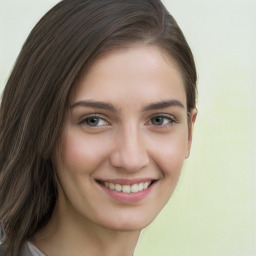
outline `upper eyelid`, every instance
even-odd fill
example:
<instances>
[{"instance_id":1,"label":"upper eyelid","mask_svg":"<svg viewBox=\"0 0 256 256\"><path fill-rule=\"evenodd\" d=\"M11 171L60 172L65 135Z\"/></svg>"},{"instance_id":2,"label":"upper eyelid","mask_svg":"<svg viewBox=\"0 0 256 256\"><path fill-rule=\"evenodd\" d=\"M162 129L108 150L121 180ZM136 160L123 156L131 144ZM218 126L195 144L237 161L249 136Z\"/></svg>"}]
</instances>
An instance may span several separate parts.
<instances>
[{"instance_id":1,"label":"upper eyelid","mask_svg":"<svg viewBox=\"0 0 256 256\"><path fill-rule=\"evenodd\" d=\"M152 114L149 118L151 119L155 117L164 117L169 118L174 120L178 120L177 119L174 115L165 113L154 113L156 114Z\"/></svg>"},{"instance_id":2,"label":"upper eyelid","mask_svg":"<svg viewBox=\"0 0 256 256\"><path fill-rule=\"evenodd\" d=\"M172 126L175 124L179 123L179 122L173 115L167 114L156 114L152 116L151 116L149 120L149 121L146 122L146 126L147 125L153 126L159 128L163 128L167 127ZM155 118L156 117L162 117L170 120L169 121L167 124L158 125L152 124L151 123L153 118Z\"/></svg>"},{"instance_id":3,"label":"upper eyelid","mask_svg":"<svg viewBox=\"0 0 256 256\"><path fill-rule=\"evenodd\" d=\"M85 119L89 117L95 117L100 118L106 120L104 119L108 119L107 118L105 115L97 113L89 113L91 114L86 114L82 115L80 119Z\"/></svg>"},{"instance_id":4,"label":"upper eyelid","mask_svg":"<svg viewBox=\"0 0 256 256\"><path fill-rule=\"evenodd\" d=\"M102 119L108 123L110 123L110 117L106 116L105 114L99 113L90 113L82 115L79 119L79 123L84 121L86 118L93 117L101 118ZM162 113L158 112L160 113L155 113L149 116L149 120L148 123L152 118L157 117L163 117L168 118L176 122L178 122L177 118L172 114L166 113L160 112Z\"/></svg>"},{"instance_id":5,"label":"upper eyelid","mask_svg":"<svg viewBox=\"0 0 256 256\"><path fill-rule=\"evenodd\" d=\"M109 124L110 123L107 119L106 116L101 115L103 114L97 114L93 113L95 114L88 114L84 115L80 118L79 119L79 123L85 122L84 121L88 118L95 117L103 120L107 123Z\"/></svg>"}]
</instances>

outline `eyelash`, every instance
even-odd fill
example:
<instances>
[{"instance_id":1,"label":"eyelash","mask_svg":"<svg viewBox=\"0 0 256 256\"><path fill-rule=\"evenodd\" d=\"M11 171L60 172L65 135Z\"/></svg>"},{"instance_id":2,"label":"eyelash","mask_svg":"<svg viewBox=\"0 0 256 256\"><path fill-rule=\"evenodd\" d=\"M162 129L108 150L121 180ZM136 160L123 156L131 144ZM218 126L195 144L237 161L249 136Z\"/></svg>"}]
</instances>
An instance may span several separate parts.
<instances>
[{"instance_id":1,"label":"eyelash","mask_svg":"<svg viewBox=\"0 0 256 256\"><path fill-rule=\"evenodd\" d=\"M109 125L109 122L106 121L105 118L104 119L101 115L97 114L90 114L92 115L88 115L84 117L83 118L79 123L79 124L84 125L88 127L94 127L92 128L96 127L107 126ZM89 125L88 122L89 119L97 119L98 121L101 120L105 123L107 124L102 125L98 125L98 123L95 125Z\"/></svg>"},{"instance_id":2,"label":"eyelash","mask_svg":"<svg viewBox=\"0 0 256 256\"><path fill-rule=\"evenodd\" d=\"M156 127L162 128L171 126L175 123L177 123L177 121L173 116L165 114L157 114L155 115L150 118L149 125L152 125ZM153 125L152 120L157 118L161 118L159 119L165 120L165 123L163 124L154 124ZM167 120L167 123L166 121Z\"/></svg>"},{"instance_id":3,"label":"eyelash","mask_svg":"<svg viewBox=\"0 0 256 256\"><path fill-rule=\"evenodd\" d=\"M171 126L175 123L177 123L177 120L172 116L164 114L159 114L152 116L150 119L146 124L147 125L151 125L157 127L167 127ZM108 126L109 124L109 122L104 119L101 115L97 114L92 114L84 117L79 123L79 124L84 125L88 127L93 127L91 128L97 127ZM153 125L152 120L155 119L158 118L164 120L164 123L162 124L154 124ZM92 125L88 124L88 120L90 119L96 119L98 122L97 121L96 125ZM101 121L102 123L102 121L106 124L99 125L97 124ZM166 121L167 119L167 123Z\"/></svg>"}]
</instances>

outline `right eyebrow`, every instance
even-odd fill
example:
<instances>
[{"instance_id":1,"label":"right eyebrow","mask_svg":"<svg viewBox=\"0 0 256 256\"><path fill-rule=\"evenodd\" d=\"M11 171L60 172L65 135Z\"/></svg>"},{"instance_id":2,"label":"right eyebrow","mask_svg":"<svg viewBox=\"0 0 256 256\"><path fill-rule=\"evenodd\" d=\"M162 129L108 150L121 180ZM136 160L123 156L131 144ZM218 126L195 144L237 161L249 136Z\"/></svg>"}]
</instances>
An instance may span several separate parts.
<instances>
[{"instance_id":1,"label":"right eyebrow","mask_svg":"<svg viewBox=\"0 0 256 256\"><path fill-rule=\"evenodd\" d=\"M76 102L70 106L71 109L77 107L86 107L97 108L107 110L114 112L118 112L117 111L112 104L102 102L98 101L97 101L84 100Z\"/></svg>"},{"instance_id":2,"label":"right eyebrow","mask_svg":"<svg viewBox=\"0 0 256 256\"><path fill-rule=\"evenodd\" d=\"M185 106L178 100L172 99L168 99L170 100L166 100L150 104L143 109L143 111L147 111L152 110L162 109L174 106L177 106L181 108L185 109Z\"/></svg>"}]
</instances>

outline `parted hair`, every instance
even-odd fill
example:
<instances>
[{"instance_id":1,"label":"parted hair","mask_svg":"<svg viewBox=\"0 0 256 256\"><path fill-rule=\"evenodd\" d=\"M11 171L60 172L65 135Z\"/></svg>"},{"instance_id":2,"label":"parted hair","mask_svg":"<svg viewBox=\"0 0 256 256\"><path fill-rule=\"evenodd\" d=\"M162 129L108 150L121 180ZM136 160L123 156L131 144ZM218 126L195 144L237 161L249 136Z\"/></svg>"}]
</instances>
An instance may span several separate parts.
<instances>
[{"instance_id":1,"label":"parted hair","mask_svg":"<svg viewBox=\"0 0 256 256\"><path fill-rule=\"evenodd\" d=\"M51 217L58 195L52 157L61 134L65 115L68 111L70 94L72 89L81 76L94 62L101 55L136 44L155 45L159 47L176 62L183 75L187 101L187 109L188 113L196 106L196 84L197 76L194 60L189 46L182 32L174 19L159 0L63 0L46 13L30 33L22 48L3 92L0 110L0 220L8 237L4 247L12 255L16 256L23 243L30 238L39 230L45 226Z\"/></svg>"}]
</instances>

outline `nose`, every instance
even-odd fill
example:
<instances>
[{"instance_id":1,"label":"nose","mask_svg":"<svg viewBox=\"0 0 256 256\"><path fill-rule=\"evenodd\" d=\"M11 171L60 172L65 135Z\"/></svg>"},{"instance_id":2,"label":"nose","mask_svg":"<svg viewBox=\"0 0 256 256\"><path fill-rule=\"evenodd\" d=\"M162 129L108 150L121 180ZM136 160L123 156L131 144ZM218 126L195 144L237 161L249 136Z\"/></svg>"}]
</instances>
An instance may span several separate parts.
<instances>
[{"instance_id":1,"label":"nose","mask_svg":"<svg viewBox=\"0 0 256 256\"><path fill-rule=\"evenodd\" d=\"M110 162L113 167L121 169L132 172L137 171L148 165L149 161L149 158L145 144L143 143L143 139L140 135L137 127L131 127L118 131L113 142L113 149L110 156Z\"/></svg>"}]
</instances>

